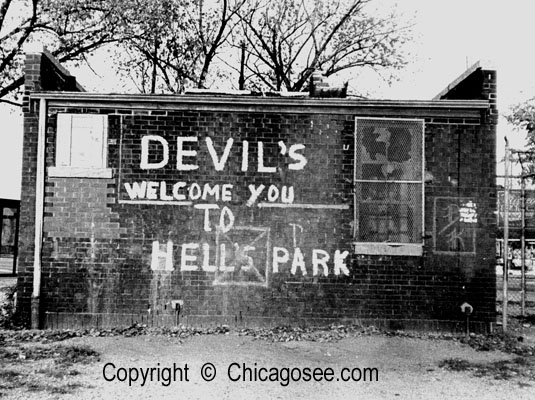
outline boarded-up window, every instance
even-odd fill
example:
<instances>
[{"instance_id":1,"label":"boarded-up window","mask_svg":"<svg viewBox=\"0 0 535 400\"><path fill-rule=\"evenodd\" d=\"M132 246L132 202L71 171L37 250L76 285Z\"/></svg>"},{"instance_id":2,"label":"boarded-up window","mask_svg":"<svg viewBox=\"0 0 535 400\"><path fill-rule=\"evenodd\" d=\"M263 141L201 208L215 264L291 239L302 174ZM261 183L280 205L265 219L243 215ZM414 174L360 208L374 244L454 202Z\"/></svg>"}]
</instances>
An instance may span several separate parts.
<instances>
[{"instance_id":1,"label":"boarded-up window","mask_svg":"<svg viewBox=\"0 0 535 400\"><path fill-rule=\"evenodd\" d=\"M106 167L105 149L107 125L107 115L101 115L63 114L58 114L57 127L57 142L56 165L61 166L104 168Z\"/></svg>"},{"instance_id":2,"label":"boarded-up window","mask_svg":"<svg viewBox=\"0 0 535 400\"><path fill-rule=\"evenodd\" d=\"M355 149L355 204L354 209L355 215L354 226L356 246L356 252L360 254L394 254L419 255L422 249L423 199L423 138L424 124L422 120L367 118L356 118Z\"/></svg>"},{"instance_id":3,"label":"boarded-up window","mask_svg":"<svg viewBox=\"0 0 535 400\"><path fill-rule=\"evenodd\" d=\"M107 115L89 114L57 114L56 160L56 166L49 169L49 175L54 176L107 177L111 177L111 170L107 169L107 136L108 124Z\"/></svg>"}]
</instances>

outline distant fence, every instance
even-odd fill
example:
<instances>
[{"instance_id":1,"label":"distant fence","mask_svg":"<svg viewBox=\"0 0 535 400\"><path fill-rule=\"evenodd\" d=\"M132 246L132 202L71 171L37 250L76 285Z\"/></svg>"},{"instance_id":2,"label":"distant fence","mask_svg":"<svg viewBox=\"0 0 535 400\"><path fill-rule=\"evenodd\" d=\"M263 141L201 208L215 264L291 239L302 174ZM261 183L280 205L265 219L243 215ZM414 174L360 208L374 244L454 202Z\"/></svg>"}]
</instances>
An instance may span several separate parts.
<instances>
[{"instance_id":1,"label":"distant fence","mask_svg":"<svg viewBox=\"0 0 535 400\"><path fill-rule=\"evenodd\" d=\"M535 274L532 270L527 272L525 278L525 285L523 289L522 284L522 278L519 270L510 270L507 283L507 317L509 327L514 320L522 321L524 317L535 316ZM503 320L503 270L497 272L497 301L498 323L501 324ZM522 329L522 324L520 324L520 329Z\"/></svg>"}]
</instances>

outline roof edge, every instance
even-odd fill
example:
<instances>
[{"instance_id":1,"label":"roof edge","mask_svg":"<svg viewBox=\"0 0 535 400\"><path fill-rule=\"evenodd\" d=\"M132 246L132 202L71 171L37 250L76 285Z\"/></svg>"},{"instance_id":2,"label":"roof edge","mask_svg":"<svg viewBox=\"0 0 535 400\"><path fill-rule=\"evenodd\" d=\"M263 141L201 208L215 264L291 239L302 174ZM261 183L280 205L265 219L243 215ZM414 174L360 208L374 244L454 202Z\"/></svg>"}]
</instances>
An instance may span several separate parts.
<instances>
[{"instance_id":1,"label":"roof edge","mask_svg":"<svg viewBox=\"0 0 535 400\"><path fill-rule=\"evenodd\" d=\"M235 95L215 95L209 96L187 95L158 95L136 94L107 94L83 92L55 92L31 92L30 99L45 99L57 104L78 102L79 103L119 103L127 104L138 103L170 104L183 103L206 105L224 104L230 102L237 106L246 106L255 104L264 105L286 105L312 107L367 107L371 106L378 107L429 108L478 109L489 109L489 101L485 100L381 100L338 98L280 97L262 97Z\"/></svg>"},{"instance_id":2,"label":"roof edge","mask_svg":"<svg viewBox=\"0 0 535 400\"><path fill-rule=\"evenodd\" d=\"M494 70L492 63L488 60L479 60L469 67L460 75L456 78L450 83L441 91L437 95L432 98L432 101L437 101L439 100L457 86L474 72L479 69L490 70Z\"/></svg>"}]
</instances>

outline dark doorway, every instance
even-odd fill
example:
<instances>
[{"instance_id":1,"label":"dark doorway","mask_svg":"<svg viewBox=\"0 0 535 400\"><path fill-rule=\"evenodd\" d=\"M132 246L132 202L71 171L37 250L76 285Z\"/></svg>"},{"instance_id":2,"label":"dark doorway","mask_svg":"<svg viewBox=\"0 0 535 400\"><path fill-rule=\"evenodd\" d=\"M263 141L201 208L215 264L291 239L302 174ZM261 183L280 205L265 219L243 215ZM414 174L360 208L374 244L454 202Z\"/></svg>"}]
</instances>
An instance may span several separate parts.
<instances>
[{"instance_id":1,"label":"dark doorway","mask_svg":"<svg viewBox=\"0 0 535 400\"><path fill-rule=\"evenodd\" d=\"M20 201L16 200L0 199L0 214L2 218L1 224L0 247L0 276L7 276L16 275L17 271L18 230L19 226L19 221Z\"/></svg>"}]
</instances>

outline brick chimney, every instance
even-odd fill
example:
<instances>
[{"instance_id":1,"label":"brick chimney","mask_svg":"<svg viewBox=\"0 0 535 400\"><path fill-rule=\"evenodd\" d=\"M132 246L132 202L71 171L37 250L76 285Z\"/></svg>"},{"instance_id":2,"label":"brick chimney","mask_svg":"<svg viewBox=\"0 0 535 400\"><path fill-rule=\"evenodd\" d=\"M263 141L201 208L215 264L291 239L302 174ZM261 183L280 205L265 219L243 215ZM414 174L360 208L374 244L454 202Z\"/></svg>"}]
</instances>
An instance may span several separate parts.
<instances>
[{"instance_id":1,"label":"brick chimney","mask_svg":"<svg viewBox=\"0 0 535 400\"><path fill-rule=\"evenodd\" d=\"M322 71L313 71L310 81L310 97L329 98L345 98L347 93L347 82L341 87L330 87L326 77Z\"/></svg>"}]
</instances>

